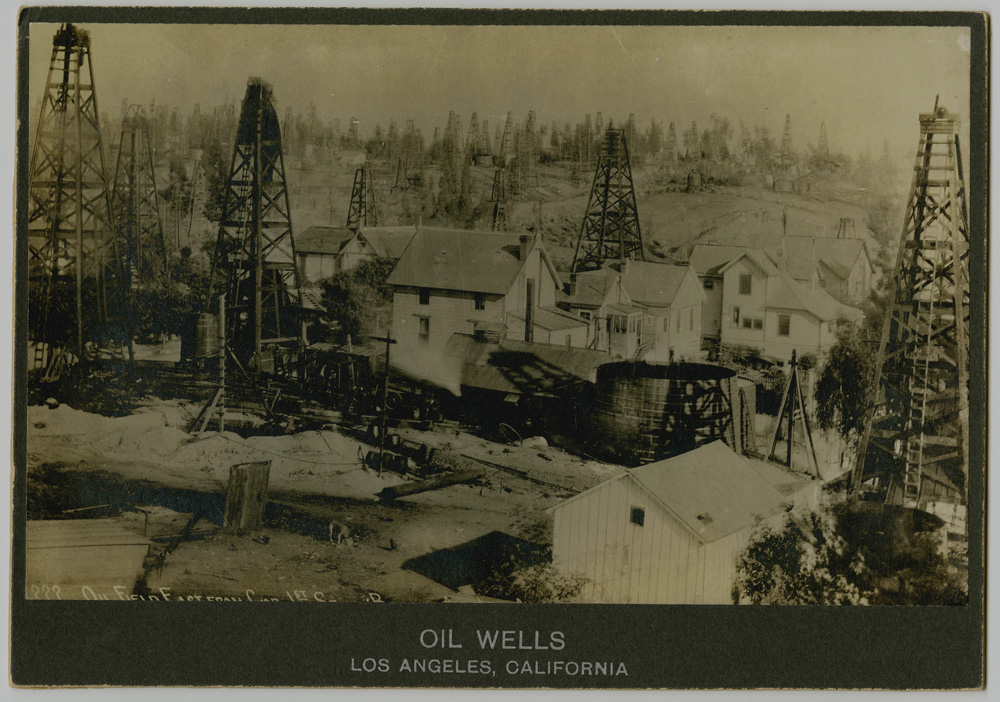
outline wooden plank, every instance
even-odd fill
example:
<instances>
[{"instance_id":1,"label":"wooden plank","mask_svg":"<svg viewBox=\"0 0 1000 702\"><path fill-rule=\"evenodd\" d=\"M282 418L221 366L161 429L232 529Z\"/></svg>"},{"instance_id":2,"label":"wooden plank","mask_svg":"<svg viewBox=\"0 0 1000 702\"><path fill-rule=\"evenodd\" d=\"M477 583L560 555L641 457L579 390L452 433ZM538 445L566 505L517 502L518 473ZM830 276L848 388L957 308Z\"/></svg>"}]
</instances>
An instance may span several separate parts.
<instances>
[{"instance_id":1,"label":"wooden plank","mask_svg":"<svg viewBox=\"0 0 1000 702\"><path fill-rule=\"evenodd\" d=\"M239 531L257 530L262 527L264 511L267 501L270 461L236 464L231 467L229 484L227 490L224 526Z\"/></svg>"}]
</instances>

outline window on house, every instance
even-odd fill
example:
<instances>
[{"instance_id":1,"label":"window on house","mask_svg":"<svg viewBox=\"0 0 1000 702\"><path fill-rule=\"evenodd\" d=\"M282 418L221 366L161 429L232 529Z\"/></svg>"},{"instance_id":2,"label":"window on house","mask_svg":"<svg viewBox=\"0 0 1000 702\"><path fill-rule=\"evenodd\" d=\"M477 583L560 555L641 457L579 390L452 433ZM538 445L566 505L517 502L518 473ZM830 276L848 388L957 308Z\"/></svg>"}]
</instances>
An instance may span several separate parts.
<instances>
[{"instance_id":1,"label":"window on house","mask_svg":"<svg viewBox=\"0 0 1000 702\"><path fill-rule=\"evenodd\" d=\"M625 333L627 330L627 317L623 315L614 315L611 317L612 323L612 329L614 333Z\"/></svg>"},{"instance_id":2,"label":"window on house","mask_svg":"<svg viewBox=\"0 0 1000 702\"><path fill-rule=\"evenodd\" d=\"M790 316L786 314L778 314L778 336L790 336Z\"/></svg>"},{"instance_id":3,"label":"window on house","mask_svg":"<svg viewBox=\"0 0 1000 702\"><path fill-rule=\"evenodd\" d=\"M740 320L740 306L733 306L732 311L732 321L734 324L738 324Z\"/></svg>"},{"instance_id":4,"label":"window on house","mask_svg":"<svg viewBox=\"0 0 1000 702\"><path fill-rule=\"evenodd\" d=\"M631 515L630 519L631 523L635 524L639 526L644 526L644 509L637 507L631 507Z\"/></svg>"},{"instance_id":5,"label":"window on house","mask_svg":"<svg viewBox=\"0 0 1000 702\"><path fill-rule=\"evenodd\" d=\"M669 329L669 316L665 316L663 319L663 331L668 333Z\"/></svg>"},{"instance_id":6,"label":"window on house","mask_svg":"<svg viewBox=\"0 0 1000 702\"><path fill-rule=\"evenodd\" d=\"M474 298L475 306L475 310L485 310L486 306L486 301L485 294L481 293L477 293Z\"/></svg>"},{"instance_id":7,"label":"window on house","mask_svg":"<svg viewBox=\"0 0 1000 702\"><path fill-rule=\"evenodd\" d=\"M420 305L429 305L430 295L430 291L425 288L420 288L418 292L418 300Z\"/></svg>"},{"instance_id":8,"label":"window on house","mask_svg":"<svg viewBox=\"0 0 1000 702\"><path fill-rule=\"evenodd\" d=\"M746 274L740 274L739 279L739 293L742 295L750 295L752 288L752 275L748 273Z\"/></svg>"},{"instance_id":9,"label":"window on house","mask_svg":"<svg viewBox=\"0 0 1000 702\"><path fill-rule=\"evenodd\" d=\"M709 290L713 290L714 288L714 281L710 279L706 279L703 281L703 285L704 289Z\"/></svg>"},{"instance_id":10,"label":"window on house","mask_svg":"<svg viewBox=\"0 0 1000 702\"><path fill-rule=\"evenodd\" d=\"M419 337L426 340L429 337L430 319L429 317L419 317L418 319L419 323L418 330Z\"/></svg>"},{"instance_id":11,"label":"window on house","mask_svg":"<svg viewBox=\"0 0 1000 702\"><path fill-rule=\"evenodd\" d=\"M742 317L741 324L742 328L750 330L761 330L763 327L763 322L762 318L756 317Z\"/></svg>"},{"instance_id":12,"label":"window on house","mask_svg":"<svg viewBox=\"0 0 1000 702\"><path fill-rule=\"evenodd\" d=\"M592 313L589 311L579 310L578 314L580 318L588 321L592 319Z\"/></svg>"},{"instance_id":13,"label":"window on house","mask_svg":"<svg viewBox=\"0 0 1000 702\"><path fill-rule=\"evenodd\" d=\"M692 307L693 308L689 308L689 331L693 331L694 313L694 308Z\"/></svg>"},{"instance_id":14,"label":"window on house","mask_svg":"<svg viewBox=\"0 0 1000 702\"><path fill-rule=\"evenodd\" d=\"M753 318L753 330L763 330L763 318Z\"/></svg>"}]
</instances>

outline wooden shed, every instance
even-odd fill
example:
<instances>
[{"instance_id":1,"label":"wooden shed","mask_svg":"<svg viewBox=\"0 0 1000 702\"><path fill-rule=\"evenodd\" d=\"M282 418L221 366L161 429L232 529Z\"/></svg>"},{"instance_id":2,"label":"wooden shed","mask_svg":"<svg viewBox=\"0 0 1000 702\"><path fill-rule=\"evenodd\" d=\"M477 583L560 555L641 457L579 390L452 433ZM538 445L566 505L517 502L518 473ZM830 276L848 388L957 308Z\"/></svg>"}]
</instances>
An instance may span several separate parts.
<instances>
[{"instance_id":1,"label":"wooden shed","mask_svg":"<svg viewBox=\"0 0 1000 702\"><path fill-rule=\"evenodd\" d=\"M721 440L668 459L629 470L551 508L554 517L553 564L558 570L587 578L582 597L595 602L681 604L732 604L737 558L748 543L753 527L762 519L777 524L786 510L797 504L815 505L821 483L804 475L787 472L780 467L738 455Z\"/></svg>"}]
</instances>

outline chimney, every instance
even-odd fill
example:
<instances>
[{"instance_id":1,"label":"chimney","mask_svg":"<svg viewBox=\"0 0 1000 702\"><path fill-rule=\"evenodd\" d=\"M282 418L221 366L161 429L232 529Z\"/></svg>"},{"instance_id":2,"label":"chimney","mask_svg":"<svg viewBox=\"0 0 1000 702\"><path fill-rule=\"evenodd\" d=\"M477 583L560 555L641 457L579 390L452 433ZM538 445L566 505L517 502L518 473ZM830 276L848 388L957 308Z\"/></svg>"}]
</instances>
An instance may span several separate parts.
<instances>
[{"instance_id":1,"label":"chimney","mask_svg":"<svg viewBox=\"0 0 1000 702\"><path fill-rule=\"evenodd\" d=\"M530 236L522 234L519 238L520 245L519 256L519 261L526 261L529 249Z\"/></svg>"},{"instance_id":2,"label":"chimney","mask_svg":"<svg viewBox=\"0 0 1000 702\"><path fill-rule=\"evenodd\" d=\"M571 273L569 277L569 282L565 284L565 292L567 296L571 297L575 297L577 289L577 273Z\"/></svg>"}]
</instances>

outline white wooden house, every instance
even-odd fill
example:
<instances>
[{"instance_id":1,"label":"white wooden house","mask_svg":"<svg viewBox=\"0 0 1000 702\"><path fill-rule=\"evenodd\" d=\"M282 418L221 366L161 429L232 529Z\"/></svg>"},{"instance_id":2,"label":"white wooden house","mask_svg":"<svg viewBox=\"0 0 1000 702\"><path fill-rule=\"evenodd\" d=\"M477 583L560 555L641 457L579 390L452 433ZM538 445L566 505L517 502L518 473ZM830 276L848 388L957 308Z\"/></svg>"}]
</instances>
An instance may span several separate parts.
<instances>
[{"instance_id":1,"label":"white wooden house","mask_svg":"<svg viewBox=\"0 0 1000 702\"><path fill-rule=\"evenodd\" d=\"M553 565L562 572L586 578L581 600L613 603L708 604L732 604L738 557L747 545L755 525L762 521L776 526L792 506L815 506L821 482L764 462L740 456L720 440L663 461L631 469L549 509L554 516Z\"/></svg>"}]
</instances>

